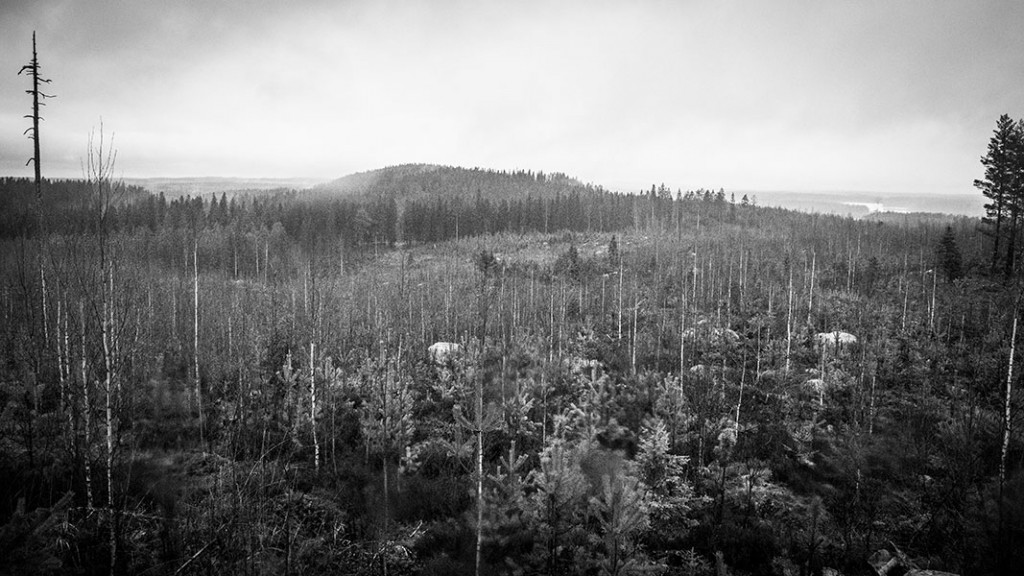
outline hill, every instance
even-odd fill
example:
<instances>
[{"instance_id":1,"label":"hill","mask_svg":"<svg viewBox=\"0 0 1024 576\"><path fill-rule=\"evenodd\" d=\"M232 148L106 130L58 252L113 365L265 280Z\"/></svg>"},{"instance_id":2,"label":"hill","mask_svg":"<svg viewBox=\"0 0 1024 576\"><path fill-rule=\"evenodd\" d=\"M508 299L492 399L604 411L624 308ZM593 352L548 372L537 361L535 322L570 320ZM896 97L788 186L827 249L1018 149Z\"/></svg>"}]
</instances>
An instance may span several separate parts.
<instances>
[{"instance_id":1,"label":"hill","mask_svg":"<svg viewBox=\"0 0 1024 576\"><path fill-rule=\"evenodd\" d=\"M421 200L428 197L472 199L478 195L491 200L525 197L548 198L594 188L562 173L547 174L525 170L517 171L501 171L477 168L466 168L425 164L404 164L349 175L314 187L312 191L315 196L336 195L403 200Z\"/></svg>"}]
</instances>

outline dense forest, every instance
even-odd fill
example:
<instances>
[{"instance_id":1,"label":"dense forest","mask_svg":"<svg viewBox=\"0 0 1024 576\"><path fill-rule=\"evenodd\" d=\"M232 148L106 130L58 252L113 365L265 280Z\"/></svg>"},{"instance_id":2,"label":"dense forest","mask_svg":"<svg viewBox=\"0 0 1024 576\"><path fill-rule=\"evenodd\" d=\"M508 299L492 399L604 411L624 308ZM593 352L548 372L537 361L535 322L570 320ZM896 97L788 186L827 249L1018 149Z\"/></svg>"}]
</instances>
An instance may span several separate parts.
<instances>
[{"instance_id":1,"label":"dense forest","mask_svg":"<svg viewBox=\"0 0 1024 576\"><path fill-rule=\"evenodd\" d=\"M609 192L559 175L457 169L448 167L412 165L359 174L310 190L242 190L196 197L184 196L168 201L163 194L153 195L138 187L115 183L101 223L111 231L174 229L196 230L217 226L234 234L244 234L281 225L291 238L300 239L306 248L317 242L351 247L402 242L428 242L506 232L613 231L663 218L662 211L672 215L672 226L681 226L678 199L710 201L719 217L726 211L725 193L702 190L681 195L661 186L644 193L647 199ZM95 230L99 222L85 204L90 196L86 181L46 181L49 192L42 205L48 232L79 232ZM35 188L31 179L0 179L6 192L0 200L2 236L11 238L32 234L41 224L35 217Z\"/></svg>"},{"instance_id":2,"label":"dense forest","mask_svg":"<svg viewBox=\"0 0 1024 576\"><path fill-rule=\"evenodd\" d=\"M43 181L39 202L31 179L0 179L0 311L0 572L14 574L836 574L880 574L896 565L971 574L1009 574L1024 563L1024 458L1019 413L1017 228L1021 225L1008 183L986 188L1001 191L998 224L963 218L948 226L923 219L888 224L762 207L719 191L672 191L661 184L639 194L615 194L561 175L406 165L365 173L315 188L167 199L111 180L103 169L82 181Z\"/></svg>"}]
</instances>

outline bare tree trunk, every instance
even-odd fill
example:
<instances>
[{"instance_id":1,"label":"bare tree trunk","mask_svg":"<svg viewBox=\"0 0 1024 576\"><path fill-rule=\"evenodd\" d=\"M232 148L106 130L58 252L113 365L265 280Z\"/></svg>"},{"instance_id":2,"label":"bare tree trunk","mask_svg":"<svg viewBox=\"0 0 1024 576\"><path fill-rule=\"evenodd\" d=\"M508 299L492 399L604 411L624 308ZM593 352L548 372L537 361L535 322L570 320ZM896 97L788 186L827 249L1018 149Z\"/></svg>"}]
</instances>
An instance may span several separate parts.
<instances>
[{"instance_id":1,"label":"bare tree trunk","mask_svg":"<svg viewBox=\"0 0 1024 576\"><path fill-rule=\"evenodd\" d=\"M86 338L86 326L84 301L79 300L79 316L81 328L81 362L80 366L83 395L84 441L84 466L87 503L87 509L91 511L94 507L94 502L92 486L91 449L92 438L91 433L91 398L88 380Z\"/></svg>"},{"instance_id":2,"label":"bare tree trunk","mask_svg":"<svg viewBox=\"0 0 1024 576\"><path fill-rule=\"evenodd\" d=\"M601 299L601 313L600 315L602 319L606 316L606 277L602 274Z\"/></svg>"},{"instance_id":3,"label":"bare tree trunk","mask_svg":"<svg viewBox=\"0 0 1024 576\"><path fill-rule=\"evenodd\" d=\"M115 506L113 476L114 452L114 437L113 404L115 391L114 386L115 381L111 331L114 325L113 296L113 279L112 270L108 269L110 281L109 288L104 290L103 305L103 317L101 323L101 336L104 354L105 376L104 382L105 394L106 442L107 453L106 458L106 467L109 521L109 536L111 575L115 573L117 561L116 506Z\"/></svg>"},{"instance_id":4,"label":"bare tree trunk","mask_svg":"<svg viewBox=\"0 0 1024 576\"><path fill-rule=\"evenodd\" d=\"M750 255L745 250L743 246L741 246L740 255L739 278L740 285L739 288L739 313L744 315L746 298L746 283L747 273L746 269L749 264Z\"/></svg>"},{"instance_id":5,"label":"bare tree trunk","mask_svg":"<svg viewBox=\"0 0 1024 576\"><path fill-rule=\"evenodd\" d=\"M548 358L549 362L553 360L555 348L554 323L554 292L549 285L549 308L548 312L549 330L549 349Z\"/></svg>"},{"instance_id":6,"label":"bare tree trunk","mask_svg":"<svg viewBox=\"0 0 1024 576\"><path fill-rule=\"evenodd\" d=\"M317 407L316 384L314 365L314 343L310 341L310 365L309 369L310 387L310 418L314 448L314 454L315 468L319 473L320 467L320 445L318 440L316 414Z\"/></svg>"},{"instance_id":7,"label":"bare tree trunk","mask_svg":"<svg viewBox=\"0 0 1024 576\"><path fill-rule=\"evenodd\" d=\"M196 399L198 411L200 440L201 445L205 445L204 432L204 418L200 375L199 358L199 283L198 260L198 241L196 237L193 247L193 270L194 276L193 295L194 329L193 334L194 354L193 358L194 362L194 391Z\"/></svg>"},{"instance_id":8,"label":"bare tree trunk","mask_svg":"<svg viewBox=\"0 0 1024 576\"><path fill-rule=\"evenodd\" d=\"M382 451L383 481L384 518L383 523L385 544L388 538L388 519L390 508L389 493L388 460L387 453L390 446L387 440L391 440L391 430L390 409L388 405L391 375L387 373L381 381L381 398L383 417L383 435L386 440ZM383 574L387 576L387 553L381 554ZM384 359L384 351L383 346L380 351L380 366L385 366Z\"/></svg>"},{"instance_id":9,"label":"bare tree trunk","mask_svg":"<svg viewBox=\"0 0 1024 576\"><path fill-rule=\"evenodd\" d=\"M482 544L483 516L484 499L483 494L483 441L484 421L483 404L482 375L476 375L476 403L475 410L476 414L477 448L477 516L475 560L475 575L480 576Z\"/></svg>"},{"instance_id":10,"label":"bare tree trunk","mask_svg":"<svg viewBox=\"0 0 1024 576\"><path fill-rule=\"evenodd\" d=\"M929 320L929 331L934 331L934 322L936 305L937 277L938 273L937 269L933 269L932 275L933 277L933 290L930 307Z\"/></svg>"},{"instance_id":11,"label":"bare tree trunk","mask_svg":"<svg viewBox=\"0 0 1024 576\"><path fill-rule=\"evenodd\" d=\"M726 291L726 325L731 321L732 312L731 308L732 300L732 292L733 270L731 256L728 261L728 267Z\"/></svg>"},{"instance_id":12,"label":"bare tree trunk","mask_svg":"<svg viewBox=\"0 0 1024 576\"><path fill-rule=\"evenodd\" d=\"M737 434L739 433L740 425L740 417L743 397L746 369L746 359L745 354L741 365L741 377L739 391L735 413L735 425Z\"/></svg>"},{"instance_id":13,"label":"bare tree trunk","mask_svg":"<svg viewBox=\"0 0 1024 576\"><path fill-rule=\"evenodd\" d=\"M812 251L812 260L811 273L808 294L808 308L807 325L812 326L813 297L816 261L816 254Z\"/></svg>"},{"instance_id":14,"label":"bare tree trunk","mask_svg":"<svg viewBox=\"0 0 1024 576\"><path fill-rule=\"evenodd\" d=\"M904 267L903 272L899 280L901 287L905 287L906 291L904 294L904 301L901 320L901 330L906 331L906 323L909 299L910 285L908 278L907 280L908 268L908 258L906 254L904 254ZM898 289L898 296L900 292Z\"/></svg>"},{"instance_id":15,"label":"bare tree trunk","mask_svg":"<svg viewBox=\"0 0 1024 576\"><path fill-rule=\"evenodd\" d=\"M447 291L445 295L445 305L446 333L451 333L451 328L452 324L451 319L451 315L453 287L453 279L449 270L446 270L447 282Z\"/></svg>"},{"instance_id":16,"label":"bare tree trunk","mask_svg":"<svg viewBox=\"0 0 1024 576\"><path fill-rule=\"evenodd\" d=\"M259 247L259 243L258 238L254 240L254 250L255 272L255 281L259 281L260 277L260 270Z\"/></svg>"},{"instance_id":17,"label":"bare tree trunk","mask_svg":"<svg viewBox=\"0 0 1024 576\"><path fill-rule=\"evenodd\" d=\"M680 310L680 337L679 360L680 364L679 371L680 386L682 386L682 382L685 369L685 336L686 314L686 308L687 304L685 294L685 285L682 291Z\"/></svg>"},{"instance_id":18,"label":"bare tree trunk","mask_svg":"<svg viewBox=\"0 0 1024 576\"><path fill-rule=\"evenodd\" d=\"M760 382L761 374L762 346L761 330L758 326L756 346L755 371L754 382L755 386ZM767 339L770 343L770 334ZM770 296L769 301L770 303Z\"/></svg>"},{"instance_id":19,"label":"bare tree trunk","mask_svg":"<svg viewBox=\"0 0 1024 576\"><path fill-rule=\"evenodd\" d=\"M1015 306L1011 337L1010 356L1009 354L1004 405L1004 410L1003 435L1001 452L999 476L1000 480L1000 492L1002 493L1003 486L1006 478L1006 462L1010 440L1011 428L1011 406L1013 375L1013 369L1017 328L1018 321L1017 316L1017 311Z\"/></svg>"},{"instance_id":20,"label":"bare tree trunk","mask_svg":"<svg viewBox=\"0 0 1024 576\"><path fill-rule=\"evenodd\" d=\"M72 390L73 385L72 362L72 353L67 295L65 292L63 295L64 306L63 319L63 351L65 375L67 400L66 406L67 412L65 416L68 421L70 436L70 446L72 451L77 450L78 442L78 421L75 415L75 403L74 394Z\"/></svg>"},{"instance_id":21,"label":"bare tree trunk","mask_svg":"<svg viewBox=\"0 0 1024 576\"><path fill-rule=\"evenodd\" d=\"M623 278L623 268L621 254L619 257L619 265L618 278L619 282L618 287L618 335L617 339L621 342L622 338L622 300Z\"/></svg>"},{"instance_id":22,"label":"bare tree trunk","mask_svg":"<svg viewBox=\"0 0 1024 576\"><path fill-rule=\"evenodd\" d=\"M389 493L388 464L386 455L382 455L383 475L383 484L384 514L383 525L384 529L383 533L384 545L385 549L381 553L382 566L382 573L386 576L388 572L387 561L387 555L386 551L388 538Z\"/></svg>"},{"instance_id":23,"label":"bare tree trunk","mask_svg":"<svg viewBox=\"0 0 1024 576\"><path fill-rule=\"evenodd\" d=\"M67 381L65 377L65 365L62 344L62 304L59 292L58 294L56 308L55 336L56 361L58 370L59 392L59 412L61 419L61 424L63 427L63 418L69 414L67 407ZM65 434L69 434L71 429L69 425L68 430L64 430ZM73 442L69 442L69 446L73 446Z\"/></svg>"},{"instance_id":24,"label":"bare tree trunk","mask_svg":"<svg viewBox=\"0 0 1024 576\"><path fill-rule=\"evenodd\" d=\"M1017 316L1019 303L1014 308L1014 318L1011 335L1011 342L1007 373L1004 407L1003 437L1002 441L999 474L999 523L998 532L999 536L1000 564L1005 564L1007 556L1008 543L1006 539L1006 524L1004 495L1006 478L1006 462L1008 454L1011 430L1011 406L1013 371L1016 337L1018 320Z\"/></svg>"},{"instance_id":25,"label":"bare tree trunk","mask_svg":"<svg viewBox=\"0 0 1024 576\"><path fill-rule=\"evenodd\" d=\"M695 242L693 254L693 258L691 296L690 302L693 310L692 327L694 334L694 339L696 344L698 335L697 330L699 322L698 311L697 290L699 265L697 256L696 241ZM697 227L699 233L699 216L698 214Z\"/></svg>"},{"instance_id":26,"label":"bare tree trunk","mask_svg":"<svg viewBox=\"0 0 1024 576\"><path fill-rule=\"evenodd\" d=\"M785 372L788 374L790 370L792 339L792 322L793 300L793 286L792 269L791 267L789 272L788 293L788 304L786 329L787 333L786 340L786 349Z\"/></svg>"},{"instance_id":27,"label":"bare tree trunk","mask_svg":"<svg viewBox=\"0 0 1024 576\"><path fill-rule=\"evenodd\" d=\"M634 279L634 306L632 334L631 359L631 371L634 376L637 372L636 366L637 346L638 309L639 305L638 298L638 292L636 284L636 279Z\"/></svg>"},{"instance_id":28,"label":"bare tree trunk","mask_svg":"<svg viewBox=\"0 0 1024 576\"><path fill-rule=\"evenodd\" d=\"M41 285L41 306L44 350L49 347L49 326L46 283L45 270L42 262L43 258L42 254L43 250L43 241L40 239L39 269Z\"/></svg>"}]
</instances>

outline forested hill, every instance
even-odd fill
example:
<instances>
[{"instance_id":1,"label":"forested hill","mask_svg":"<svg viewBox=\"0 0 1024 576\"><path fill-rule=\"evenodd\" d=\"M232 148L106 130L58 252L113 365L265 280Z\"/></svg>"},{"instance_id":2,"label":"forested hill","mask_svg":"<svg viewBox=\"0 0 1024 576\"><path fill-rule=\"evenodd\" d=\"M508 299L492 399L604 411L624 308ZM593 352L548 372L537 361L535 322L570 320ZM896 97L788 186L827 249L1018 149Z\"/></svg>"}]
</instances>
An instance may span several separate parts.
<instances>
[{"instance_id":1,"label":"forested hill","mask_svg":"<svg viewBox=\"0 0 1024 576\"><path fill-rule=\"evenodd\" d=\"M541 198L548 198L578 192L600 190L561 173L548 174L526 170L506 171L421 164L403 164L349 175L312 188L316 196L341 194L347 196L406 200L421 200L426 197L473 199L478 195L491 200L510 199L530 196Z\"/></svg>"},{"instance_id":2,"label":"forested hill","mask_svg":"<svg viewBox=\"0 0 1024 576\"><path fill-rule=\"evenodd\" d=\"M114 230L177 228L195 229L216 224L238 231L273 228L278 223L294 238L342 240L349 246L403 242L429 242L501 232L614 231L633 226L643 226L655 218L678 226L683 212L696 208L697 213L725 215L728 211L724 192L716 195L703 191L672 195L664 186L641 196L614 193L580 183L562 174L547 175L529 171L507 172L420 165L408 165L348 176L329 186L303 191L276 190L257 194L216 194L168 199L162 192L158 197L140 188L119 186L131 193L113 195L102 209L104 225ZM48 215L48 232L76 232L95 228L99 204L82 200L91 194L86 183L43 183L44 213ZM15 237L33 233L32 204L27 194L33 189L29 179L7 179L0 183L0 197L12 199L0 220L0 236ZM682 203L701 201L687 209Z\"/></svg>"},{"instance_id":3,"label":"forested hill","mask_svg":"<svg viewBox=\"0 0 1024 576\"><path fill-rule=\"evenodd\" d=\"M299 197L310 207L327 202L336 207L345 202L361 202L356 221L365 224L374 240L432 242L462 237L505 232L613 231L632 226L643 226L654 219L676 226L681 222L682 203L700 201L704 211L712 210L719 217L729 212L724 191L717 193L703 190L674 193L663 185L640 195L616 193L595 185L583 183L562 173L535 172L530 170L502 171L421 164L406 164L350 175L301 193ZM735 209L729 214L735 218Z\"/></svg>"}]
</instances>

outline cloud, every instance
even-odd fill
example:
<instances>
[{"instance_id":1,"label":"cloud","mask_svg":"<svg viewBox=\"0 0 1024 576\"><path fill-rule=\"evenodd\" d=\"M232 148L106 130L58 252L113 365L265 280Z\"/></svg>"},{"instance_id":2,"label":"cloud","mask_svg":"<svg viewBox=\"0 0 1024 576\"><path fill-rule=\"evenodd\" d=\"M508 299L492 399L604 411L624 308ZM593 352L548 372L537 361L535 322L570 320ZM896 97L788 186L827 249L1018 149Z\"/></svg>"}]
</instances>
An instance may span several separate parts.
<instances>
[{"instance_id":1,"label":"cloud","mask_svg":"<svg viewBox=\"0 0 1024 576\"><path fill-rule=\"evenodd\" d=\"M796 1L766 3L614 2L316 2L297 5L273 2L103 2L24 3L2 9L0 69L15 69L27 58L31 29L40 30L42 60L59 98L48 108L43 142L50 170L75 176L89 130L100 121L117 134L121 167L127 175L333 176L394 163L418 161L569 172L598 183L632 189L663 181L675 187L711 187L968 191L994 120L1002 112L1024 116L1024 88L1016 81L1024 69L1024 43L1013 26L1024 14L1016 3L901 2L835 3ZM0 89L0 171L24 174L23 110L28 106L23 82L5 82Z\"/></svg>"}]
</instances>

